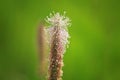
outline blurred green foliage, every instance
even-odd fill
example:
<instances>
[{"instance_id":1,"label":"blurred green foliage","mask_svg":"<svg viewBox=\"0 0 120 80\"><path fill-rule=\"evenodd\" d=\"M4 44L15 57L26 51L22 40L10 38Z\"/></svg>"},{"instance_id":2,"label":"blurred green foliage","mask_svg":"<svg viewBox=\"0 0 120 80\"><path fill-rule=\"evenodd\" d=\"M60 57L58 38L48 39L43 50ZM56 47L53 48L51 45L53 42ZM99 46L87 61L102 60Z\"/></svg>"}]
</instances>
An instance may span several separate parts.
<instances>
[{"instance_id":1,"label":"blurred green foliage","mask_svg":"<svg viewBox=\"0 0 120 80\"><path fill-rule=\"evenodd\" d=\"M49 15L49 13L53 11L63 13L64 10L68 13L66 14L72 21L72 25L69 29L70 34L71 36L69 48L68 48L66 54L65 52L64 61L65 65L63 68L64 71L63 80L120 80L120 1L118 0L0 0L0 80L39 80L39 76L37 73L38 60L37 45L37 38L36 33L37 35L37 29L39 22Z\"/></svg>"}]
</instances>

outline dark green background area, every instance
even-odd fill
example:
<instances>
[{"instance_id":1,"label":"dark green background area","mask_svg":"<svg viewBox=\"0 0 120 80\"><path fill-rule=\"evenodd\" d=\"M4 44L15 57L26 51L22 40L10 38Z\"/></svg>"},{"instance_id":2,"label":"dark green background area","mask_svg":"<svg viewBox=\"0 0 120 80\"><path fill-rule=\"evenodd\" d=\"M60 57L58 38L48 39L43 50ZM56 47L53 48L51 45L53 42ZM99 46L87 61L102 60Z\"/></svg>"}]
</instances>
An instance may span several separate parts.
<instances>
[{"instance_id":1,"label":"dark green background area","mask_svg":"<svg viewBox=\"0 0 120 80\"><path fill-rule=\"evenodd\" d=\"M72 25L73 26L69 27L69 32L71 36L69 48L67 50L64 56L64 63L63 72L64 70L63 80L120 80L120 1L118 0L0 0L0 80L39 80L39 77L36 70L38 65L37 42L37 29L39 22L45 18L47 16L53 11L63 13L65 10L67 13L67 15L71 20Z\"/></svg>"}]
</instances>

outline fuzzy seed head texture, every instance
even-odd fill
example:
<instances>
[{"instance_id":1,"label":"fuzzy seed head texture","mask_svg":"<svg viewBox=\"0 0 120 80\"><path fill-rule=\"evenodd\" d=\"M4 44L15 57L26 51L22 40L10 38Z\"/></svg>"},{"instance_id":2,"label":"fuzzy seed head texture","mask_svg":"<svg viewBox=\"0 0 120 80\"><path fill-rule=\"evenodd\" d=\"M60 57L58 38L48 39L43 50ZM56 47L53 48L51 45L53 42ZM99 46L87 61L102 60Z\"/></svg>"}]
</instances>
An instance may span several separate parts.
<instances>
[{"instance_id":1,"label":"fuzzy seed head texture","mask_svg":"<svg viewBox=\"0 0 120 80\"><path fill-rule=\"evenodd\" d=\"M50 14L50 17L47 17L46 22L50 24L50 26L46 31L48 32L49 38L50 51L49 62L49 67L48 76L48 80L62 80L62 78L61 78L63 73L62 68L64 64L63 63L63 54L64 54L66 49L66 45L69 44L68 38L70 38L67 28L70 24L70 22L69 18L65 16L65 12L64 15L60 15L57 11L57 13Z\"/></svg>"},{"instance_id":2,"label":"fuzzy seed head texture","mask_svg":"<svg viewBox=\"0 0 120 80\"><path fill-rule=\"evenodd\" d=\"M56 33L56 30L54 30L55 27L59 27L59 36L61 40L61 42L64 48L64 52L62 53L64 53L66 49L65 50L66 46L69 46L66 44L70 44L69 43L68 39L70 38L68 31L67 27L68 28L69 25L70 27L71 23L70 24L71 20L67 17L65 16L66 12L65 11L63 15L61 15L61 14L57 12L58 13L54 13L52 14L51 12L49 18L48 15L46 19L45 19L48 24L50 24L49 29L48 27L47 31L49 35L49 43L51 46L52 38Z\"/></svg>"},{"instance_id":3,"label":"fuzzy seed head texture","mask_svg":"<svg viewBox=\"0 0 120 80\"><path fill-rule=\"evenodd\" d=\"M69 24L70 26L70 19L67 17L65 17L65 13L64 11L64 15L60 15L60 13L56 12L58 13L52 13L54 14L50 13L50 17L47 16L47 20L46 21L50 24L54 26L59 26L64 28L68 26Z\"/></svg>"}]
</instances>

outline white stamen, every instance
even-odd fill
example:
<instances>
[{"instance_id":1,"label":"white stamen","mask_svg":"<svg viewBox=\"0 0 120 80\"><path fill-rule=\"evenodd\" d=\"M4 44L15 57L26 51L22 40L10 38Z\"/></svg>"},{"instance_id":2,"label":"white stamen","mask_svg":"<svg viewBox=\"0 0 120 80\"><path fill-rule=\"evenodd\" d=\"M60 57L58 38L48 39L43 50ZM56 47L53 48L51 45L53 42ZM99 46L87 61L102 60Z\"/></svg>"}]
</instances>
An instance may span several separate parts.
<instances>
[{"instance_id":1,"label":"white stamen","mask_svg":"<svg viewBox=\"0 0 120 80\"><path fill-rule=\"evenodd\" d=\"M60 27L60 31L59 29L60 33L59 35L61 36L59 36L61 40L61 42L63 46L65 48L66 48L66 45L69 44L68 38L70 38L70 37L67 30L67 26L71 25L70 24L70 19L67 17L65 15L66 12L64 12L63 16L61 15L57 12L58 13L54 13L52 14L51 12L49 17L47 16L46 22L50 24L51 27L50 27L47 29L49 36L50 41L49 39L51 45L53 35L56 33L54 29L54 27L60 26L58 27ZM65 49L64 49L64 50L65 53Z\"/></svg>"}]
</instances>

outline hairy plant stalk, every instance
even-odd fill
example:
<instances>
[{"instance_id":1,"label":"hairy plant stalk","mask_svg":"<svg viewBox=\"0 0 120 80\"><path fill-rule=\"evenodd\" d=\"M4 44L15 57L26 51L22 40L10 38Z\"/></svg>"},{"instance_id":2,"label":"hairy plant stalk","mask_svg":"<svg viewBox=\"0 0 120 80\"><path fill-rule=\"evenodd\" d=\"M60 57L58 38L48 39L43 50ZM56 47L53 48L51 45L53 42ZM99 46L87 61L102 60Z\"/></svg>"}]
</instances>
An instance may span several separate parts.
<instances>
[{"instance_id":1,"label":"hairy plant stalk","mask_svg":"<svg viewBox=\"0 0 120 80\"><path fill-rule=\"evenodd\" d=\"M40 65L39 68L39 72L41 76L45 76L47 72L46 70L47 66L46 63L47 65L46 56L46 40L45 35L46 37L45 32L45 26L42 24L40 24L38 31L38 42L39 50L39 54L40 62L39 60Z\"/></svg>"},{"instance_id":2,"label":"hairy plant stalk","mask_svg":"<svg viewBox=\"0 0 120 80\"><path fill-rule=\"evenodd\" d=\"M47 18L47 22L51 24L51 26L52 27L48 28L48 30L50 37L50 43L49 41L50 45L50 49L49 64L48 79L49 80L62 80L62 78L61 78L63 73L62 69L63 65L63 55L65 51L66 47L66 44L68 44L68 40L67 40L69 37L69 35L67 31L67 27L65 27L69 25L69 19L67 17L63 16L62 17L59 13L56 13L55 15L54 13L53 17L51 13L50 18Z\"/></svg>"}]
</instances>

